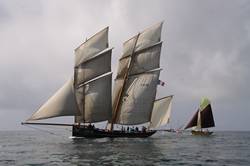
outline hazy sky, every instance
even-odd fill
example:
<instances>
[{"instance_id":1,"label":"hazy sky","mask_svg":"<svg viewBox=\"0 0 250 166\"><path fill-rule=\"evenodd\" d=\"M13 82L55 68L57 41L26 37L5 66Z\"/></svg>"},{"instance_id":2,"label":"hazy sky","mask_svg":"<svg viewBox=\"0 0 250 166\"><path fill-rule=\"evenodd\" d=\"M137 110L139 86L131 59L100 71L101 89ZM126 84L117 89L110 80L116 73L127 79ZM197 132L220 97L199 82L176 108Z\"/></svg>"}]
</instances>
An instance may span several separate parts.
<instances>
[{"instance_id":1,"label":"hazy sky","mask_svg":"<svg viewBox=\"0 0 250 166\"><path fill-rule=\"evenodd\" d=\"M217 130L250 130L250 124L250 54L250 1L244 0L235 1L231 0L191 0L187 1L163 0L125 0L121 1L115 0L111 1L97 0L82 1L45 0L41 1L37 0L0 0L0 112L0 130L28 129L20 125L20 122L25 120L59 88L73 74L74 49L86 39L106 26L110 27L109 36L110 46L114 47L112 60L113 78L116 74L118 60L121 55L123 42L149 26L160 21L164 21L162 36L163 44L161 62L162 72L159 78L166 82L166 86L158 88L158 97L174 94L173 111L170 127L178 127L187 123L196 110L202 96L206 96L211 99Z\"/></svg>"}]
</instances>

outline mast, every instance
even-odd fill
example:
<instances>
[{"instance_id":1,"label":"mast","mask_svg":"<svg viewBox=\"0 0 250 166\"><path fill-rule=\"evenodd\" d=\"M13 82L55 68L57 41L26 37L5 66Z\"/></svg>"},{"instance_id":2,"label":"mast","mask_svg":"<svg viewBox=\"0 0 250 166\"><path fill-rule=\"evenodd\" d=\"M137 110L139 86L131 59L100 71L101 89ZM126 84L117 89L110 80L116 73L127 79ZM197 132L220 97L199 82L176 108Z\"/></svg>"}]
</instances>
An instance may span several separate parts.
<instances>
[{"instance_id":1,"label":"mast","mask_svg":"<svg viewBox=\"0 0 250 166\"><path fill-rule=\"evenodd\" d=\"M124 82L123 82L121 90L119 92L118 99L116 103L115 102L115 106L113 112L114 116L112 117L111 126L111 131L113 130L113 126L115 121L116 121L118 113L118 110L120 106L120 102L122 95L122 94L124 90L125 85L128 77L128 74L130 70L131 62L132 62L135 49L137 41L139 37L140 33L138 33L138 35L136 37L134 45L132 51L130 59L128 65L127 71L126 71L123 80L124 78Z\"/></svg>"}]
</instances>

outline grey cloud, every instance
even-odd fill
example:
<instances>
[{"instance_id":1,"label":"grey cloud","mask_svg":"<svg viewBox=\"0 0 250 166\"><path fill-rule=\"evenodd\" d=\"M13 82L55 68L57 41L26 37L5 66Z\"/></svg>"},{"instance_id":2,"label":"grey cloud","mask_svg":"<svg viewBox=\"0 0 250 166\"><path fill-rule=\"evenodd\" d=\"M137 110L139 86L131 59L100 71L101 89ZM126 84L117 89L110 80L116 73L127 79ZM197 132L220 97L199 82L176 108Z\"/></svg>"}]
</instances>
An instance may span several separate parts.
<instances>
[{"instance_id":1,"label":"grey cloud","mask_svg":"<svg viewBox=\"0 0 250 166\"><path fill-rule=\"evenodd\" d=\"M245 124L249 124L244 115L249 115L249 108L248 104L250 79L249 74L249 57L250 23L249 19L250 11L250 3L246 1L203 1L193 0L186 2L155 0L157 1L144 1L140 0L134 1L103 1L99 0L89 1L36 1L28 0L21 1L0 1L0 73L1 77L0 86L0 110L9 110L14 113L19 109L25 111L24 115L32 113L73 74L74 50L85 38L90 36L106 26L110 26L110 45L115 47L113 53L112 66L115 76L118 60L122 52L122 43L138 32L150 25L163 20L164 24L162 38L164 42L162 52L161 65L163 69L160 78L167 83L166 87L159 87L159 97L170 94L174 94L173 116L172 121L175 126L185 123L196 109L202 96L209 96L213 103L215 118L219 129L245 129ZM236 125L230 124L236 115L242 122ZM9 111L4 111L1 116L7 115Z\"/></svg>"}]
</instances>

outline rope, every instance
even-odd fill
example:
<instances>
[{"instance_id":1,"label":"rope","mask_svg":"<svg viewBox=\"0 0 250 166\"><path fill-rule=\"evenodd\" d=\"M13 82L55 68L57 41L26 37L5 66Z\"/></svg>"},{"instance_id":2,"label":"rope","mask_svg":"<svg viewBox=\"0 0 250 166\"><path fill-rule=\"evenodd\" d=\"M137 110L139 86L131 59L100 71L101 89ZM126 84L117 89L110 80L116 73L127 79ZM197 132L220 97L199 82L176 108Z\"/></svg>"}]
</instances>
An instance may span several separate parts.
<instances>
[{"instance_id":1,"label":"rope","mask_svg":"<svg viewBox=\"0 0 250 166\"><path fill-rule=\"evenodd\" d=\"M48 133L54 135L59 135L50 131L39 128L27 125L24 124L24 126L31 128L35 130L42 131L40 132Z\"/></svg>"}]
</instances>

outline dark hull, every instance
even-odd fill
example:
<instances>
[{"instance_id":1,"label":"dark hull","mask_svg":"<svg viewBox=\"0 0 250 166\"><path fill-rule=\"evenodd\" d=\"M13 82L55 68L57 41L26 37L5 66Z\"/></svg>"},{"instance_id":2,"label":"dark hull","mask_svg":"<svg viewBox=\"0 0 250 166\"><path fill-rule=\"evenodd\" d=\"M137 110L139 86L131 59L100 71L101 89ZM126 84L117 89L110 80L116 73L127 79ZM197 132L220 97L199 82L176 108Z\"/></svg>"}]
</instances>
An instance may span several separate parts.
<instances>
[{"instance_id":1,"label":"dark hull","mask_svg":"<svg viewBox=\"0 0 250 166\"><path fill-rule=\"evenodd\" d=\"M212 135L213 132L207 131L197 131L193 130L190 132L194 135L203 136L208 136Z\"/></svg>"},{"instance_id":2,"label":"dark hull","mask_svg":"<svg viewBox=\"0 0 250 166\"><path fill-rule=\"evenodd\" d=\"M73 126L72 131L72 136L77 137L94 138L106 138L104 137L115 138L123 137L132 138L145 138L151 136L157 132L155 131L150 130L148 131L143 131L145 132L139 131L129 132L117 130L109 131L101 129L93 128L89 128L83 127Z\"/></svg>"}]
</instances>

